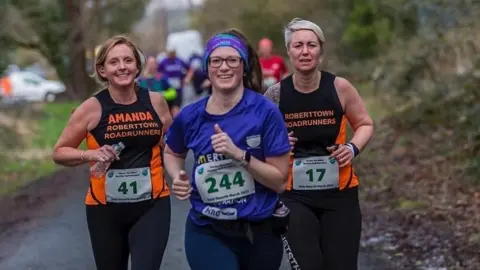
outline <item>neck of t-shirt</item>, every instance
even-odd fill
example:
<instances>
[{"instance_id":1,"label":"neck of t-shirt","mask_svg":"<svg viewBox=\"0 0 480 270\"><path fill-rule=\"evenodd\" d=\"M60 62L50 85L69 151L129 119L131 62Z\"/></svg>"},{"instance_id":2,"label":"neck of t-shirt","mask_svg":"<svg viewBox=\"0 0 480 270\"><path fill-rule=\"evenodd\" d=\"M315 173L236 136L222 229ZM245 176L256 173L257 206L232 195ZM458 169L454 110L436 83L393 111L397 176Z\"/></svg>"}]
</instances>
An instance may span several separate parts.
<instances>
[{"instance_id":1,"label":"neck of t-shirt","mask_svg":"<svg viewBox=\"0 0 480 270\"><path fill-rule=\"evenodd\" d=\"M207 105L207 112L211 114L224 114L228 112L234 108L238 104L242 98L245 90L243 86L231 91L212 91L212 94L208 103L210 103L211 107Z\"/></svg>"}]
</instances>

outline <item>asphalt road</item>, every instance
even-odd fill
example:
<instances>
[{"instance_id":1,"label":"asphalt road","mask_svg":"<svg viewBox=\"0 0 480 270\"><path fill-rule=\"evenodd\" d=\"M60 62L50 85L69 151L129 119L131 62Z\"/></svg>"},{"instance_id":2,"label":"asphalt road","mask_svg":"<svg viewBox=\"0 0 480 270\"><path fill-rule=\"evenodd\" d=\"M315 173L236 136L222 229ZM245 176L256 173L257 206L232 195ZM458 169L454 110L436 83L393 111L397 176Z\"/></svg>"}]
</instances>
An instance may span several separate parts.
<instances>
[{"instance_id":1,"label":"asphalt road","mask_svg":"<svg viewBox=\"0 0 480 270\"><path fill-rule=\"evenodd\" d=\"M27 221L14 223L5 234L5 229L0 226L0 230L4 230L0 242L0 270L90 270L95 269L88 234L85 218L84 197L88 186L86 169L72 171L67 184L56 188L61 188L63 192L61 196L56 197L36 209L33 205ZM189 203L172 198L172 219L170 237L161 270L188 270L183 247L184 227L186 215L189 208ZM387 269L379 266L376 260L372 260L372 255L361 253L359 265L361 270L380 269ZM281 270L288 270L285 262ZM186 166L191 165L191 159L189 159Z\"/></svg>"}]
</instances>

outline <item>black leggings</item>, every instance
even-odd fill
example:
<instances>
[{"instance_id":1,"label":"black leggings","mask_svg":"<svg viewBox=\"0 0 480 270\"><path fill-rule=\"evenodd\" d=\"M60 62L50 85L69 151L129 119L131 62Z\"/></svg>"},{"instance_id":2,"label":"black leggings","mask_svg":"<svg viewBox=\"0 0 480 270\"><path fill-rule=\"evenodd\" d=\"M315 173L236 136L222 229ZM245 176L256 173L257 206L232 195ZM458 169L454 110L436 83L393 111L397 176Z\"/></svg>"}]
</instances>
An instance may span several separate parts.
<instances>
[{"instance_id":1,"label":"black leggings","mask_svg":"<svg viewBox=\"0 0 480 270\"><path fill-rule=\"evenodd\" d=\"M127 270L129 256L131 253L131 270L159 270L168 239L170 226L170 197L165 197L154 201L148 201L133 203L112 204L86 207L87 222L94 256L96 264L97 270Z\"/></svg>"},{"instance_id":2,"label":"black leggings","mask_svg":"<svg viewBox=\"0 0 480 270\"><path fill-rule=\"evenodd\" d=\"M361 212L358 197L358 188L354 187L344 191L340 191L333 194L327 194L317 199L315 205L307 204L291 196L282 196L282 200L290 209L290 222L288 234L284 240L284 248L293 270L357 270L357 265L361 232Z\"/></svg>"},{"instance_id":3,"label":"black leggings","mask_svg":"<svg viewBox=\"0 0 480 270\"><path fill-rule=\"evenodd\" d=\"M185 232L185 251L189 265L192 270L278 270L281 264L283 256L282 242L280 236L272 232L267 226L272 226L268 223L258 229L252 226L253 242L252 244L246 236L224 230L214 230L211 225L201 226L196 225L188 217Z\"/></svg>"}]
</instances>

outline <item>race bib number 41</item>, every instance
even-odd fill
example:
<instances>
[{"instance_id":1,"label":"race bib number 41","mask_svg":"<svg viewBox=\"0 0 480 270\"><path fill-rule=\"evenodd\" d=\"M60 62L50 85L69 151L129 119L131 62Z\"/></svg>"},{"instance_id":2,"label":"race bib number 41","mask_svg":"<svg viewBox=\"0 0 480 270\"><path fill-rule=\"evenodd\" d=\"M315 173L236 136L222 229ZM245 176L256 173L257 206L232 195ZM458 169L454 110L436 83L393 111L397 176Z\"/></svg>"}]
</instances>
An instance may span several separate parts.
<instances>
[{"instance_id":1,"label":"race bib number 41","mask_svg":"<svg viewBox=\"0 0 480 270\"><path fill-rule=\"evenodd\" d=\"M107 173L106 182L106 196L107 202L136 202L151 199L152 186L150 172L150 170L147 166L146 168L120 169L109 170Z\"/></svg>"},{"instance_id":2,"label":"race bib number 41","mask_svg":"<svg viewBox=\"0 0 480 270\"><path fill-rule=\"evenodd\" d=\"M339 169L338 164L335 159L331 158L328 156L316 156L318 157L295 158L293 164L293 189L298 190L320 190L325 189L338 188L339 184Z\"/></svg>"},{"instance_id":3,"label":"race bib number 41","mask_svg":"<svg viewBox=\"0 0 480 270\"><path fill-rule=\"evenodd\" d=\"M229 160L224 160L206 163L198 166L195 173L195 180L197 188L203 202L211 204L218 203L229 200L233 200L247 196L255 193L255 186L254 181L249 173L242 167L233 162L232 160L228 159Z\"/></svg>"}]
</instances>

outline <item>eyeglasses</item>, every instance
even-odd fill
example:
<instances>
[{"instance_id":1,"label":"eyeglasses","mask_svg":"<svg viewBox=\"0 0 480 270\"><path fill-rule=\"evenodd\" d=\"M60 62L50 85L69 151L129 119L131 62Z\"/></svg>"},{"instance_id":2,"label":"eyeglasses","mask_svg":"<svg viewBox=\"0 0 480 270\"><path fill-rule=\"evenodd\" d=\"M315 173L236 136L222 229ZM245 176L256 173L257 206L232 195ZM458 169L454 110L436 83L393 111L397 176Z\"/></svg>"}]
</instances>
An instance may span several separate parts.
<instances>
[{"instance_id":1,"label":"eyeglasses","mask_svg":"<svg viewBox=\"0 0 480 270\"><path fill-rule=\"evenodd\" d=\"M242 62L242 58L240 57L231 56L226 58L216 57L210 57L209 62L209 66L214 68L218 68L224 63L222 62L226 62L227 66L231 68L235 68L239 67L241 62Z\"/></svg>"}]
</instances>

